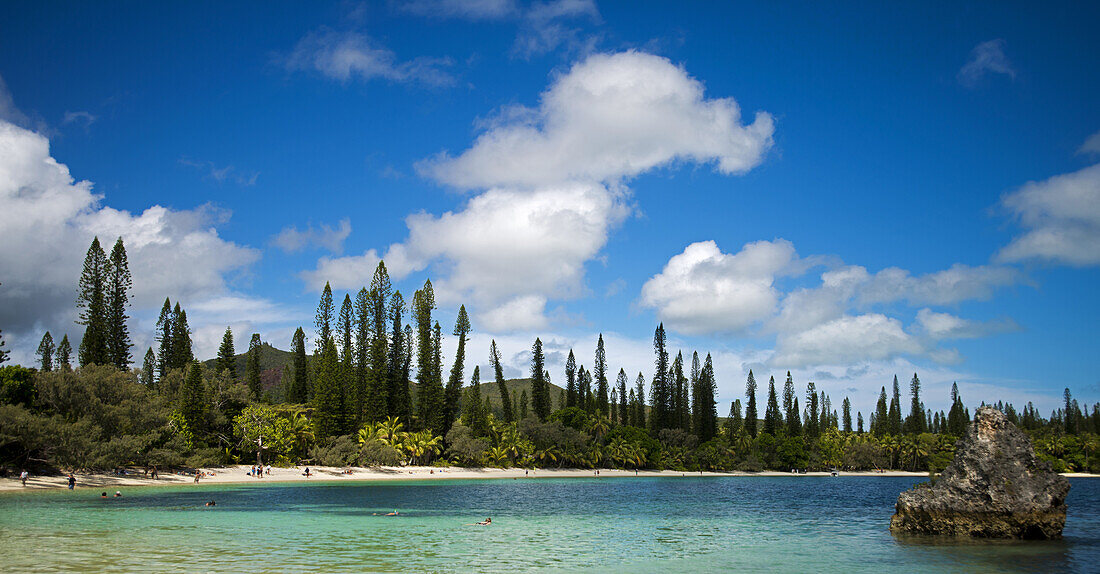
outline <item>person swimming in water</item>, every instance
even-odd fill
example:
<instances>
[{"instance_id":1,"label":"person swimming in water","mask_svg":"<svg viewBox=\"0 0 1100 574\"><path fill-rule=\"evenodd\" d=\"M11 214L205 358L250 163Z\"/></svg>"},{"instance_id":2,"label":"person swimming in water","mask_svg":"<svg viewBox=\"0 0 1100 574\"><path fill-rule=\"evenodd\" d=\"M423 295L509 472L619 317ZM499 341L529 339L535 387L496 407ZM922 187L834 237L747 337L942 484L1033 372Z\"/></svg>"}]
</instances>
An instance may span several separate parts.
<instances>
[{"instance_id":1,"label":"person swimming in water","mask_svg":"<svg viewBox=\"0 0 1100 574\"><path fill-rule=\"evenodd\" d=\"M205 506L210 507L216 506L216 502L213 500L211 500L205 503Z\"/></svg>"},{"instance_id":2,"label":"person swimming in water","mask_svg":"<svg viewBox=\"0 0 1100 574\"><path fill-rule=\"evenodd\" d=\"M122 497L122 495L121 491L116 491L116 494L115 492L114 497Z\"/></svg>"},{"instance_id":3,"label":"person swimming in water","mask_svg":"<svg viewBox=\"0 0 1100 574\"><path fill-rule=\"evenodd\" d=\"M491 525L492 522L491 517L487 517L484 522L478 522L473 525Z\"/></svg>"}]
</instances>

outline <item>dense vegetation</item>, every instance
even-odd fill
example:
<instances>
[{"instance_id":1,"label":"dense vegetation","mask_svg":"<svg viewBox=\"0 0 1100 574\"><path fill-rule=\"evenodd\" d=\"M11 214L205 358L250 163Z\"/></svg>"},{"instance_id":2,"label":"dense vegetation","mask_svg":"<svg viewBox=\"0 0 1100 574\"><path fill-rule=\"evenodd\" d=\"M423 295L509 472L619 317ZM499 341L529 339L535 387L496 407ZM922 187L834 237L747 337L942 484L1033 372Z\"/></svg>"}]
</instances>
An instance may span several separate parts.
<instances>
[{"instance_id":1,"label":"dense vegetation","mask_svg":"<svg viewBox=\"0 0 1100 574\"><path fill-rule=\"evenodd\" d=\"M302 329L296 330L289 355L269 346L253 333L246 353L235 354L233 333L227 329L217 358L203 365L194 359L185 309L166 299L156 326L157 349L147 349L140 367L132 369L126 311L130 280L121 239L107 258L96 239L89 250L80 282L81 324L86 327L74 369L67 334L56 346L50 333L44 334L35 367L0 366L0 464L12 468L61 469L104 469L127 465L202 466L262 460L288 465L303 461L329 465L459 464L502 466L664 468L681 470L846 469L942 469L953 458L954 444L971 417L955 386L948 413L926 410L917 374L910 379L908 415L904 415L898 379L881 390L874 413L853 413L847 396L836 410L830 397L810 382L800 395L789 372L780 392L773 377L760 394L753 371L748 372L745 401L734 400L724 421L716 415L716 376L710 356L670 354L662 325L654 333L655 368L650 381L610 367L602 336L597 341L590 370L570 351L564 374L565 388L552 385L539 338L532 344L530 378L506 382L496 341L488 348L493 380L483 383L476 365L468 384L463 379L471 322L461 306L452 333L459 343L449 371L444 375L441 325L431 317L436 304L430 281L413 294L408 310L400 292L392 289L384 263L379 263L370 287L344 297L338 309L327 284L318 307L312 353ZM1030 403L1019 414L1011 404L996 405L1033 438L1039 453L1061 471L1100 471L1095 457L1100 429L1100 405L1081 408L1066 389L1064 406L1043 419ZM756 403L759 393L765 401L762 417Z\"/></svg>"}]
</instances>

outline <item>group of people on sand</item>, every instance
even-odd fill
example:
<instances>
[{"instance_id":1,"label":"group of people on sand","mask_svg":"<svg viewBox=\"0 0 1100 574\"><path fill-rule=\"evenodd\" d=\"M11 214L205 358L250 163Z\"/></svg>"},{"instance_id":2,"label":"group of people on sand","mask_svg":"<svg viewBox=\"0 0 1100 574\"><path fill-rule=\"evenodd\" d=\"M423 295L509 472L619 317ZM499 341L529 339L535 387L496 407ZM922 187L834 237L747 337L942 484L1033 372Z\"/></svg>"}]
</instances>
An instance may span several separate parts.
<instances>
[{"instance_id":1,"label":"group of people on sand","mask_svg":"<svg viewBox=\"0 0 1100 574\"><path fill-rule=\"evenodd\" d=\"M253 465L247 474L254 477L259 478L263 478L265 474L270 476L272 467L269 463L267 466L259 465Z\"/></svg>"}]
</instances>

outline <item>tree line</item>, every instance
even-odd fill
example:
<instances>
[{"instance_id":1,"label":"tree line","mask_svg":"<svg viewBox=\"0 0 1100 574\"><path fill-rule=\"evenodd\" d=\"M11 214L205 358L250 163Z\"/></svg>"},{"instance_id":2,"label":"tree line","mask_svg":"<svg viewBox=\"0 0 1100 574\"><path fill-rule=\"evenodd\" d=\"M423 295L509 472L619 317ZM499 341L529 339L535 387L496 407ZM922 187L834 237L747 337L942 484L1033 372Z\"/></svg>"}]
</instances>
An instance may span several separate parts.
<instances>
[{"instance_id":1,"label":"tree line","mask_svg":"<svg viewBox=\"0 0 1100 574\"><path fill-rule=\"evenodd\" d=\"M837 410L830 396L810 381L800 393L789 371L780 391L769 376L763 412L758 411L756 375L749 371L743 400L734 400L724 421L718 419L716 397L717 380L711 355L670 353L662 324L653 332L654 368L648 385L643 372L632 378L620 367L612 383L604 339L600 334L588 369L571 348L564 369L564 388L554 397L541 338L532 343L529 382L516 397L506 383L500 350L494 339L488 350L495 401L483 390L479 366L464 382L471 323L463 305L450 332L457 339L456 352L445 372L442 325L432 316L436 306L431 280L413 293L409 305L391 283L384 262L379 262L369 286L345 295L338 307L328 283L322 291L314 322L316 337L311 346L301 326L293 334L290 360L275 388L264 388L260 377L264 346L259 334L251 334L243 372L238 373L233 332L227 327L212 368L195 360L185 308L166 299L155 327L156 348L147 349L140 368L131 369L126 310L131 283L121 238L107 257L95 239L89 249L79 283L80 324L86 328L74 370L67 334L56 347L49 332L42 337L36 368L0 367L0 458L3 464L101 468L126 464L192 465L226 464L262 457L284 464L305 461L332 465L413 463L740 470L850 468L943 468L953 455L954 439L963 433L971 417L954 385L948 412L926 409L917 373L910 379L908 414L904 413L899 379L881 389L875 409L866 421L845 396ZM1011 404L997 404L1013 422L1033 435L1042 455L1064 469L1093 469L1100 405L1080 407L1066 389L1065 406L1044 419L1029 402L1019 414Z\"/></svg>"}]
</instances>

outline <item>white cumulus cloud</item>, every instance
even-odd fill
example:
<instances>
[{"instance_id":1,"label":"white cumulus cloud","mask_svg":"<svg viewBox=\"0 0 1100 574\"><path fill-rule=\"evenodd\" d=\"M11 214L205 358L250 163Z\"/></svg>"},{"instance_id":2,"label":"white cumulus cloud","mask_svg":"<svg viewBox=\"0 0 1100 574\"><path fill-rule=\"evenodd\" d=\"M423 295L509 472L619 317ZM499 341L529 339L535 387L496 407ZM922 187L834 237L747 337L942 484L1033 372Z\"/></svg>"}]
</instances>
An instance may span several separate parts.
<instances>
[{"instance_id":1,"label":"white cumulus cloud","mask_svg":"<svg viewBox=\"0 0 1100 574\"><path fill-rule=\"evenodd\" d=\"M107 252L118 236L124 239L134 284L131 300L135 316L158 307L166 295L187 304L228 292L227 275L244 270L259 257L259 251L219 238L215 225L226 220L228 213L207 207L179 212L155 205L138 214L103 206L103 197L94 193L91 181L75 181L67 167L51 157L48 138L0 119L0 241L6 246L0 252L0 267L4 272L0 289L0 321L5 337L15 341L16 360L28 361L42 331L49 329L59 337L68 332L75 348L83 328L74 324L76 288L84 256L93 236L98 236Z\"/></svg>"},{"instance_id":2,"label":"white cumulus cloud","mask_svg":"<svg viewBox=\"0 0 1100 574\"><path fill-rule=\"evenodd\" d=\"M1059 175L1040 182L1031 182L1004 197L1001 205L1012 214L1026 231L1014 239L997 254L1000 261L1013 262L1036 260L1082 267L1100 264L1100 163L1072 173Z\"/></svg>"},{"instance_id":3,"label":"white cumulus cloud","mask_svg":"<svg viewBox=\"0 0 1100 574\"><path fill-rule=\"evenodd\" d=\"M723 254L713 240L690 244L682 253L671 258L661 273L646 282L641 291L641 305L656 309L659 319L678 332L692 334L740 331L774 313L781 293L773 285L776 276L790 268L797 258L793 244L780 238L774 241L763 241L747 244L736 254Z\"/></svg>"},{"instance_id":4,"label":"white cumulus cloud","mask_svg":"<svg viewBox=\"0 0 1100 574\"><path fill-rule=\"evenodd\" d=\"M742 125L738 103L729 98L706 99L702 83L665 58L633 51L589 56L552 81L536 108L511 107L496 115L470 148L456 157L443 154L418 164L419 172L444 184L477 191L459 209L439 215L420 213L408 216L409 239L389 247L383 256L393 277L435 265L437 295L441 301L470 303L477 319L502 331L547 324L546 305L549 300L573 298L585 293L584 266L598 257L612 230L632 212L625 180L656 168L680 162L711 164L721 173L742 173L759 164L771 143L773 124L770 114L757 113L753 124ZM339 277L342 287L367 283L379 256L373 249L358 256L320 259L317 269L302 273L313 288Z\"/></svg>"},{"instance_id":5,"label":"white cumulus cloud","mask_svg":"<svg viewBox=\"0 0 1100 574\"><path fill-rule=\"evenodd\" d=\"M758 111L752 124L742 125L740 106L731 98L706 99L703 84L664 57L631 51L614 54L596 54L573 66L543 93L539 107L520 121L504 123L480 135L472 147L455 158L445 154L419 165L422 172L442 182L466 189L500 186L526 188L571 181L614 182L678 161L712 163L723 174L743 173L759 164L771 144L774 127L771 115Z\"/></svg>"}]
</instances>

